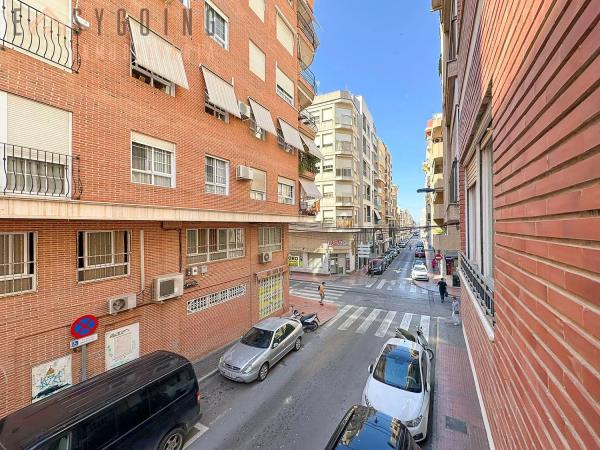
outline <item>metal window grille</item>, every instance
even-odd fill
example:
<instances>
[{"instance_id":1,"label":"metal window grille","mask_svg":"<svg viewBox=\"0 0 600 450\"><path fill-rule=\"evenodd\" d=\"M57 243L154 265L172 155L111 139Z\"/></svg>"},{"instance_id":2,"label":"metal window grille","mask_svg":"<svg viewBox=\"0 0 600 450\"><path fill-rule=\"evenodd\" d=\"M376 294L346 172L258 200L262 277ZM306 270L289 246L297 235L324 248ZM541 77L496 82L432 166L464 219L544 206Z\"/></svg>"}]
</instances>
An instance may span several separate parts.
<instances>
[{"instance_id":1,"label":"metal window grille","mask_svg":"<svg viewBox=\"0 0 600 450\"><path fill-rule=\"evenodd\" d=\"M96 231L92 232L78 232L78 282L84 282L121 276L129 274L130 254L130 231Z\"/></svg>"},{"instance_id":2,"label":"metal window grille","mask_svg":"<svg viewBox=\"0 0 600 450\"><path fill-rule=\"evenodd\" d=\"M282 250L282 235L280 227L259 227L259 252L269 252L278 251Z\"/></svg>"},{"instance_id":3,"label":"metal window grille","mask_svg":"<svg viewBox=\"0 0 600 450\"><path fill-rule=\"evenodd\" d=\"M175 83L166 79L146 68L138 64L136 60L135 50L132 42L131 51L131 65L130 63L131 76L171 96L175 96Z\"/></svg>"},{"instance_id":4,"label":"metal window grille","mask_svg":"<svg viewBox=\"0 0 600 450\"><path fill-rule=\"evenodd\" d=\"M228 195L228 176L229 162L215 158L214 157L206 156L205 177L205 188L206 192L221 195Z\"/></svg>"},{"instance_id":5,"label":"metal window grille","mask_svg":"<svg viewBox=\"0 0 600 450\"><path fill-rule=\"evenodd\" d=\"M205 4L206 9L205 18L205 31L210 36L220 45L224 48L227 48L228 36L228 25L227 20L223 17L209 5Z\"/></svg>"},{"instance_id":6,"label":"metal window grille","mask_svg":"<svg viewBox=\"0 0 600 450\"><path fill-rule=\"evenodd\" d=\"M132 182L142 184L149 184L158 186L169 187L173 186L173 178L172 153L164 150L135 142L132 142Z\"/></svg>"},{"instance_id":7,"label":"metal window grille","mask_svg":"<svg viewBox=\"0 0 600 450\"><path fill-rule=\"evenodd\" d=\"M283 306L283 275L281 274L276 275L259 280L258 285L259 315L259 319L266 317L280 310Z\"/></svg>"},{"instance_id":8,"label":"metal window grille","mask_svg":"<svg viewBox=\"0 0 600 450\"><path fill-rule=\"evenodd\" d=\"M208 91L205 90L205 112L222 121L229 124L229 113L216 105L210 102L209 99Z\"/></svg>"},{"instance_id":9,"label":"metal window grille","mask_svg":"<svg viewBox=\"0 0 600 450\"><path fill-rule=\"evenodd\" d=\"M278 202L286 204L294 204L294 186L282 183L278 183Z\"/></svg>"},{"instance_id":10,"label":"metal window grille","mask_svg":"<svg viewBox=\"0 0 600 450\"><path fill-rule=\"evenodd\" d=\"M187 238L186 246L187 250L186 257L187 265L192 265L206 262L239 258L245 256L245 234L243 228L224 228L220 229L189 229L186 234Z\"/></svg>"},{"instance_id":11,"label":"metal window grille","mask_svg":"<svg viewBox=\"0 0 600 450\"><path fill-rule=\"evenodd\" d=\"M36 275L35 248L35 239L33 231L24 233L4 233L0 234L0 296L35 290Z\"/></svg>"},{"instance_id":12,"label":"metal window grille","mask_svg":"<svg viewBox=\"0 0 600 450\"><path fill-rule=\"evenodd\" d=\"M223 290L209 294L205 296L190 300L187 303L187 315L192 314L226 302L230 300L244 296L247 290L246 283Z\"/></svg>"}]
</instances>

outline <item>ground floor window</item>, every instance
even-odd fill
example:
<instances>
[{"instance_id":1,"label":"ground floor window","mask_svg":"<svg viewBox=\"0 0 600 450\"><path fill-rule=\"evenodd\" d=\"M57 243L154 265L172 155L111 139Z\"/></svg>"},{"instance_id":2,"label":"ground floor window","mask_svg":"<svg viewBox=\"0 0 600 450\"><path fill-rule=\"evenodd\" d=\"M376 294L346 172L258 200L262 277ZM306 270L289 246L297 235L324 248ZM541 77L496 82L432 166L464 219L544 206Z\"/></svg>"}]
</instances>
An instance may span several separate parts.
<instances>
[{"instance_id":1,"label":"ground floor window","mask_svg":"<svg viewBox=\"0 0 600 450\"><path fill-rule=\"evenodd\" d=\"M78 281L82 282L125 275L129 275L130 247L130 233L127 231L96 231L92 232L79 232L77 246Z\"/></svg>"},{"instance_id":2,"label":"ground floor window","mask_svg":"<svg viewBox=\"0 0 600 450\"><path fill-rule=\"evenodd\" d=\"M188 229L186 234L187 238L187 264L190 265L213 261L243 257L245 254L245 237L243 228L221 228L219 229Z\"/></svg>"},{"instance_id":3,"label":"ground floor window","mask_svg":"<svg viewBox=\"0 0 600 450\"><path fill-rule=\"evenodd\" d=\"M259 280L258 285L259 315L259 319L262 319L280 310L283 306L283 274L278 274L276 275Z\"/></svg>"},{"instance_id":4,"label":"ground floor window","mask_svg":"<svg viewBox=\"0 0 600 450\"><path fill-rule=\"evenodd\" d=\"M194 299L187 301L187 314L192 314L242 296L246 295L246 283L216 292Z\"/></svg>"}]
</instances>

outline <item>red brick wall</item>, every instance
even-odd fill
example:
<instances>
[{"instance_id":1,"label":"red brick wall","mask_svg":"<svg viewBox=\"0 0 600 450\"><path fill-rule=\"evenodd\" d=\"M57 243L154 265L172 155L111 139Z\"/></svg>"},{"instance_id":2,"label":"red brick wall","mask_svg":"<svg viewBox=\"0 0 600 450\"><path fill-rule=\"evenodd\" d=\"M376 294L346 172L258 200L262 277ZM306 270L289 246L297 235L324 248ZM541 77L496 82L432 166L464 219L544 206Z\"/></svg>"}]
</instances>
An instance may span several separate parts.
<instances>
[{"instance_id":1,"label":"red brick wall","mask_svg":"<svg viewBox=\"0 0 600 450\"><path fill-rule=\"evenodd\" d=\"M298 206L278 204L277 199L277 175L298 179L297 155L287 153L278 147L275 136L268 134L266 143L250 135L248 123L231 116L229 125L204 113L204 80L199 67L202 63L228 81L233 80L237 97L246 102L249 95L270 109L275 122L279 116L296 127L298 122L297 112L275 93L275 63L295 82L298 72L297 55L290 55L276 38L276 4L291 23L296 24L296 13L286 0L267 1L264 24L244 1L224 0L215 3L229 18L229 50L223 49L204 32L204 1L192 0L192 35L182 36L182 3L171 1L168 7L168 40L181 49L190 89L176 88L176 96L172 97L130 76L130 38L128 28L123 36L117 34L117 8L123 8L139 20L140 8L150 8L150 28L164 37L164 2L146 2L132 0L116 3L93 0L81 4L81 16L91 21L91 28L81 33L79 43L82 62L79 74L69 73L11 49L0 52L0 90L71 111L73 120L73 155L81 155L81 178L84 188L82 200L103 201L226 210L296 214ZM130 133L132 129L176 144L177 176L175 189L157 187L130 183ZM206 153L230 160L230 195L226 197L204 193L204 157ZM252 166L267 171L267 201L254 201L249 198L249 181L235 181L235 169L239 164ZM266 82L260 79L248 69L248 42L250 38L266 53ZM104 11L99 36L96 9Z\"/></svg>"},{"instance_id":2,"label":"red brick wall","mask_svg":"<svg viewBox=\"0 0 600 450\"><path fill-rule=\"evenodd\" d=\"M258 224L239 224L246 232L245 256L237 259L206 263L209 273L195 277L199 286L185 290L183 297L169 300L160 305L152 301L152 282L154 277L179 271L179 230L161 230L161 223L101 222L1 221L0 232L35 231L37 238L37 292L0 297L0 417L31 402L31 367L69 354L69 327L76 318L87 313L99 316L98 341L88 345L89 351L88 375L93 376L105 370L104 334L108 331L136 322L140 323L140 354L160 349L174 351L194 360L240 336L250 325L258 320L258 298L255 273L287 264L287 230L284 225L284 246L282 251L273 253L273 263L258 264ZM129 276L83 283L77 283L76 231L100 230L131 230L131 259ZM244 283L248 286L246 295L188 316L186 306L188 300ZM108 314L107 301L111 296L137 292L137 305L135 309L112 316ZM183 266L185 268L185 228L230 226L222 223L184 223L182 232ZM144 262L145 284L142 292L140 274L140 230L144 230ZM79 381L81 353L73 353L73 382ZM284 277L284 307L280 314L288 309L288 282L286 273Z\"/></svg>"},{"instance_id":3,"label":"red brick wall","mask_svg":"<svg viewBox=\"0 0 600 450\"><path fill-rule=\"evenodd\" d=\"M462 87L460 141L461 151L466 152L471 134L478 126L477 117L487 86L492 86L492 107L495 232L495 297L496 313L495 340L490 343L463 286L464 323L496 448L599 448L600 444L597 425L600 421L600 294L600 221L598 214L600 199L598 137L600 130L598 111L600 103L598 45L600 10L595 1L513 1L488 0L480 2L481 18L480 27L473 31L476 0L463 0L462 4L461 33L459 55L459 83ZM469 38L476 40L468 73ZM461 217L464 223L464 188L461 182Z\"/></svg>"}]
</instances>

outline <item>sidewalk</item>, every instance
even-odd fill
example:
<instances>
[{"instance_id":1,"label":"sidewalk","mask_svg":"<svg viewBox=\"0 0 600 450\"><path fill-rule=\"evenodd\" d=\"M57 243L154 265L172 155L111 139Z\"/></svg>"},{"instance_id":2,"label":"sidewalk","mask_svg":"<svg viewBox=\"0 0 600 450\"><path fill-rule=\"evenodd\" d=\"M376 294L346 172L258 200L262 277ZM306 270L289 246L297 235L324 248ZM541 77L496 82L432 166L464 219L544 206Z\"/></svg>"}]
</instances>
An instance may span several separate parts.
<instances>
[{"instance_id":1,"label":"sidewalk","mask_svg":"<svg viewBox=\"0 0 600 450\"><path fill-rule=\"evenodd\" d=\"M482 450L489 448L480 407L476 391L475 383L470 366L461 326L454 326L450 320L442 318L439 322L439 335L435 360L435 369L434 398L432 424L434 431L424 448L439 450L469 450L473 449Z\"/></svg>"},{"instance_id":2,"label":"sidewalk","mask_svg":"<svg viewBox=\"0 0 600 450\"><path fill-rule=\"evenodd\" d=\"M318 301L298 297L290 294L289 299L290 308L293 304L300 312L310 313L311 312L317 312L321 325L328 321L336 315L338 309L336 305L325 300L325 304L321 306ZM200 382L216 373L219 360L225 352L236 340L229 343L194 362L193 365L196 376ZM287 317L291 312L291 308L280 316Z\"/></svg>"},{"instance_id":3,"label":"sidewalk","mask_svg":"<svg viewBox=\"0 0 600 450\"><path fill-rule=\"evenodd\" d=\"M440 293L437 285L438 281L442 278L439 272L439 265L437 265L435 271L432 268L432 260L434 256L433 251L429 249L425 251L426 257L426 265L428 269L428 273L430 281L427 282L423 281L413 281L419 287L431 291L435 293ZM450 296L460 297L461 293L460 287L452 287L452 277L448 275L446 277L447 287L447 291Z\"/></svg>"}]
</instances>

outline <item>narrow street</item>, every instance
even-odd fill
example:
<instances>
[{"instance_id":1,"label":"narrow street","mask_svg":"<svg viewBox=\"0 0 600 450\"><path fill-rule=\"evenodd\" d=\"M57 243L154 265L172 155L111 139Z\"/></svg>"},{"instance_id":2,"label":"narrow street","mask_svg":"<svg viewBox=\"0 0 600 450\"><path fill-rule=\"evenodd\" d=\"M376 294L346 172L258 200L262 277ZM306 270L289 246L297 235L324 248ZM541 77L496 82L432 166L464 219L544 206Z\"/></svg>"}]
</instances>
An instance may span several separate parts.
<instances>
[{"instance_id":1,"label":"narrow street","mask_svg":"<svg viewBox=\"0 0 600 450\"><path fill-rule=\"evenodd\" d=\"M202 394L202 435L188 446L192 449L322 449L344 413L351 405L360 403L369 364L373 362L386 339L391 336L395 327L402 325L413 331L420 325L428 335L435 352L434 373L437 385L438 375L435 371L435 361L441 357L437 349L443 348L447 351L454 346L464 347L461 330L449 324L450 304L440 304L438 295L415 286L409 278L413 258L412 251L407 248L402 251L382 276L361 277L360 284L328 283L326 300L338 303L339 313L315 333L306 333L302 350L297 353L292 352L275 367L264 382L245 385L230 381L216 374L199 384ZM422 447L426 449L457 448L443 445L448 434L459 433L446 427L447 419L439 420L435 413L443 411L447 400L439 397L435 385L433 411L430 422L429 437ZM291 292L300 297L317 298L317 283L292 281ZM469 425L467 436L481 440L482 445L473 448L487 448L480 414ZM477 412L479 406L475 405L466 405ZM455 418L460 424L464 417Z\"/></svg>"}]
</instances>

